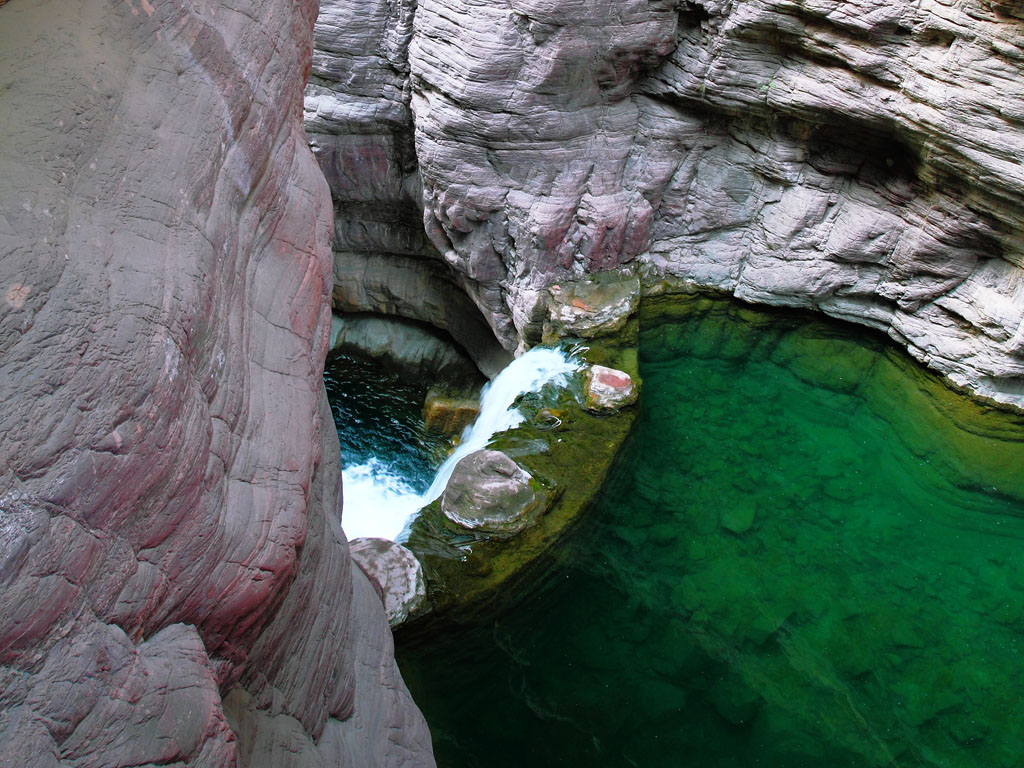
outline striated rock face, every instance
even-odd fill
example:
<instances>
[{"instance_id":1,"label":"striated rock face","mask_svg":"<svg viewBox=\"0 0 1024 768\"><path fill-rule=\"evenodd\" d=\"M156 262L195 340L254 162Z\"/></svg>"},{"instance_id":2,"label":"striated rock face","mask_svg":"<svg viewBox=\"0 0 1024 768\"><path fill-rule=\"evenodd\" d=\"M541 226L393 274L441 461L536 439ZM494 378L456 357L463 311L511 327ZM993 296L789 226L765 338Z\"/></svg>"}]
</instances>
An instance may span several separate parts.
<instances>
[{"instance_id":1,"label":"striated rock face","mask_svg":"<svg viewBox=\"0 0 1024 768\"><path fill-rule=\"evenodd\" d=\"M444 264L423 229L420 186L413 141L407 54L414 8L413 0L360 2L328 0L322 3L315 30L315 48L312 73L305 100L306 127L312 148L329 183L335 207L334 237L334 307L341 312L367 312L391 314L435 325L459 341L486 375L495 376L511 359L488 324L492 313L481 313L467 291L466 276Z\"/></svg>"},{"instance_id":2,"label":"striated rock face","mask_svg":"<svg viewBox=\"0 0 1024 768\"><path fill-rule=\"evenodd\" d=\"M428 733L395 668L384 614L369 582L351 564L339 520L338 446L320 378L330 325L330 198L301 132L299 102L316 2L248 0L202 6L182 1L12 0L0 8L0 179L0 521L0 765L432 765Z\"/></svg>"},{"instance_id":3,"label":"striated rock face","mask_svg":"<svg viewBox=\"0 0 1024 768\"><path fill-rule=\"evenodd\" d=\"M422 0L416 5L325 0L318 36L321 85L307 94L307 122L352 149L348 161L321 150L321 164L372 181L374 217L402 210L402 225L362 229L377 256L411 251L392 247L397 233L411 231L413 197L419 193L425 234L508 349L538 341L548 310L548 287L590 273L619 268L639 275L647 292L697 286L719 288L747 301L811 308L882 330L951 379L1003 402L1024 405L1024 170L1024 11L1015 3L969 0L954 6L901 0L702 2L618 0L519 0L501 7L462 0ZM340 222L348 199L334 187ZM418 257L432 255L417 239Z\"/></svg>"}]
</instances>

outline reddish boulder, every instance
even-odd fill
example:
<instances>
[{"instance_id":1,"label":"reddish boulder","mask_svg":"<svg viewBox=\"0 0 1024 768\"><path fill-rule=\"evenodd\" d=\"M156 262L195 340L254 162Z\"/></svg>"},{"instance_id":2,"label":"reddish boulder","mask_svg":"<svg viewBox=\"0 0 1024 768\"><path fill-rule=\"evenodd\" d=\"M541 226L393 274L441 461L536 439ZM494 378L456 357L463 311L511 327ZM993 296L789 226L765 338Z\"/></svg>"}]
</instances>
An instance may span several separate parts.
<instances>
[{"instance_id":1,"label":"reddish boulder","mask_svg":"<svg viewBox=\"0 0 1024 768\"><path fill-rule=\"evenodd\" d=\"M632 404L637 401L639 394L638 389L630 375L623 371L599 365L592 365L584 375L584 389L587 407L591 410L598 411L614 411Z\"/></svg>"}]
</instances>

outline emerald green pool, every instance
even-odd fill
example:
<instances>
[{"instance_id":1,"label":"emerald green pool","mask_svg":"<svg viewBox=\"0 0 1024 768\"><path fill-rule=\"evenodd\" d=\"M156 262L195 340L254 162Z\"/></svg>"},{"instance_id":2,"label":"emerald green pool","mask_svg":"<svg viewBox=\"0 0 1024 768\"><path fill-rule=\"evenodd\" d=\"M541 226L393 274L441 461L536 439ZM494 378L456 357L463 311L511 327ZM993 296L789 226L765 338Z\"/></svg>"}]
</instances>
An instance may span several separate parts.
<instances>
[{"instance_id":1,"label":"emerald green pool","mask_svg":"<svg viewBox=\"0 0 1024 768\"><path fill-rule=\"evenodd\" d=\"M923 766L1024 766L1024 418L983 407L951 391L881 339L855 328L799 315L757 312L734 304L703 299L641 330L642 414L589 521L559 552L556 567L493 621L397 638L400 666L431 726L440 767L691 766L695 768Z\"/></svg>"}]
</instances>

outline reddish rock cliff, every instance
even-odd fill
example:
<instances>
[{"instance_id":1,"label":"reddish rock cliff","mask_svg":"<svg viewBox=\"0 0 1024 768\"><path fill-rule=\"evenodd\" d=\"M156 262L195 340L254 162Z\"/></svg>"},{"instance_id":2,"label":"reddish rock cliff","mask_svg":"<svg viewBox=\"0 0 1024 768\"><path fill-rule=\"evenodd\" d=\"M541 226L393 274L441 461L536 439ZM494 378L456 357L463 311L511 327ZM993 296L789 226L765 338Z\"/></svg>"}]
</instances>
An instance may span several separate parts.
<instances>
[{"instance_id":1,"label":"reddish rock cliff","mask_svg":"<svg viewBox=\"0 0 1024 768\"><path fill-rule=\"evenodd\" d=\"M337 443L320 379L329 328L331 205L326 185L306 146L300 116L316 1L236 0L216 4L176 0L11 0L0 13L0 390L0 765L431 765L429 735L396 670L382 607L365 577L352 566L339 524L340 490Z\"/></svg>"}]
</instances>

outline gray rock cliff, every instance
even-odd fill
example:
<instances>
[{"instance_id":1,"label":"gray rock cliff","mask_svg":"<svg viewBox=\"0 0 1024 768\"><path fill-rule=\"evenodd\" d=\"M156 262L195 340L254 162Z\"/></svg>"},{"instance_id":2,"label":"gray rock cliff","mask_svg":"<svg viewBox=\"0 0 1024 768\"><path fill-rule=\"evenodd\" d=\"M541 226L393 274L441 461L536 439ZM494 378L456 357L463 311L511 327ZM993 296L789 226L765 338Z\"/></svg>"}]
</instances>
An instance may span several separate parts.
<instances>
[{"instance_id":1,"label":"gray rock cliff","mask_svg":"<svg viewBox=\"0 0 1024 768\"><path fill-rule=\"evenodd\" d=\"M306 121L322 164L333 174L339 241L385 265L389 254L442 261L509 351L539 340L550 284L595 272L624 268L639 275L647 292L698 286L720 289L750 302L810 308L879 329L956 383L1003 402L1024 406L1024 165L1024 14L1019 3L966 0L956 3L862 0L848 2L609 0L519 0L503 5L457 0L421 0L417 4L323 0L313 84L306 94ZM353 234L356 203L366 222ZM412 225L418 211L428 243Z\"/></svg>"},{"instance_id":2,"label":"gray rock cliff","mask_svg":"<svg viewBox=\"0 0 1024 768\"><path fill-rule=\"evenodd\" d=\"M368 580L352 565L341 529L338 445L320 377L330 328L330 200L302 130L300 103L317 3L306 0L238 0L213 4L167 0L9 0L0 14L0 392L0 766L432 765L429 735L397 672L382 607Z\"/></svg>"}]
</instances>

